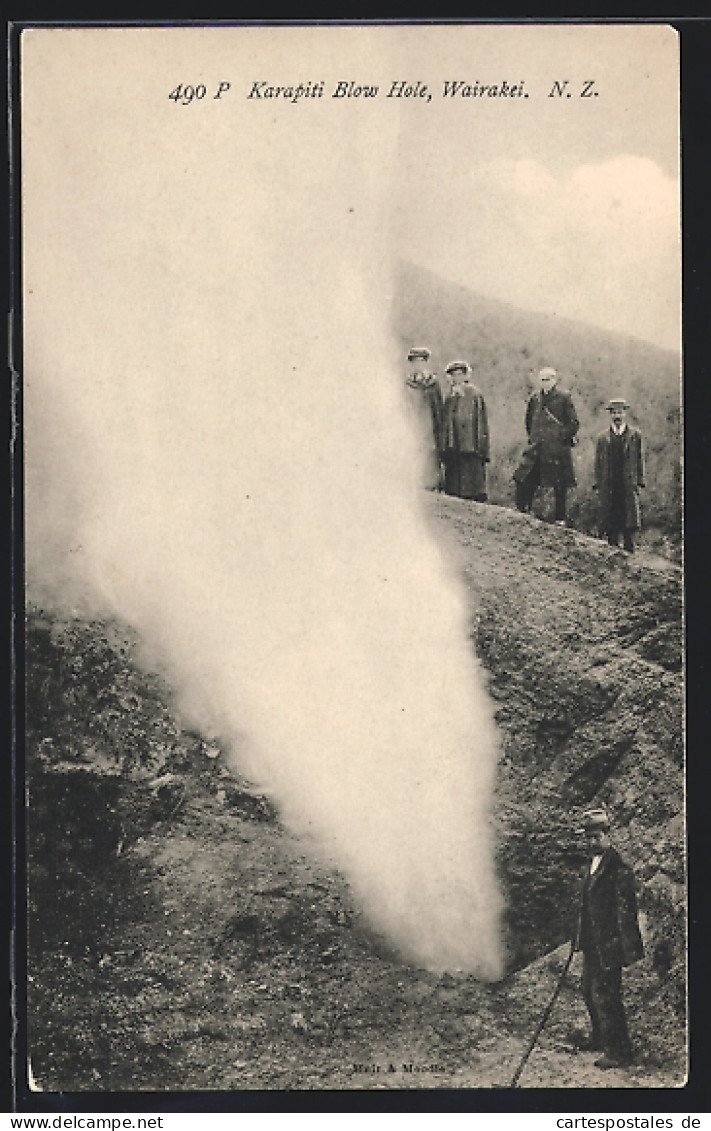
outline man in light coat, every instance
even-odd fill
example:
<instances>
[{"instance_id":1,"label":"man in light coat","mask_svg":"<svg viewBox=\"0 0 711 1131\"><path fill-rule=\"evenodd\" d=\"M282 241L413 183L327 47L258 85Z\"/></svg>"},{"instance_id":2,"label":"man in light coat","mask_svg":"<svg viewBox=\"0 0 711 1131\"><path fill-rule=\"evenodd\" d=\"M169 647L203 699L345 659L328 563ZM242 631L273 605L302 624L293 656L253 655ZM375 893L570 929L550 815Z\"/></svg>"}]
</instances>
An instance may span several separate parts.
<instances>
[{"instance_id":1,"label":"man in light coat","mask_svg":"<svg viewBox=\"0 0 711 1131\"><path fill-rule=\"evenodd\" d=\"M634 874L611 844L609 819L604 809L595 809L584 814L583 830L590 861L581 878L577 901L573 948L583 952L582 991L591 1021L591 1034L588 1041L580 1043L580 1047L598 1050L603 1053L594 1064L604 1070L631 1064L632 1051L622 997L622 969L643 957L644 949L639 927Z\"/></svg>"},{"instance_id":2,"label":"man in light coat","mask_svg":"<svg viewBox=\"0 0 711 1131\"><path fill-rule=\"evenodd\" d=\"M525 423L529 443L514 474L516 485L516 504L519 511L530 512L537 487L553 489L555 502L554 521L561 525L565 525L567 489L576 484L571 449L577 441L579 421L570 392L559 388L556 369L545 367L538 372L539 391L530 397L526 410Z\"/></svg>"},{"instance_id":3,"label":"man in light coat","mask_svg":"<svg viewBox=\"0 0 711 1131\"><path fill-rule=\"evenodd\" d=\"M594 488L598 492L599 508L599 532L606 536L610 545L618 547L621 534L625 551L632 553L634 549L634 533L640 526L639 488L644 487L644 471L641 432L628 424L626 415L629 406L625 398L613 398L607 403L611 419L610 428L599 435L596 446Z\"/></svg>"}]
</instances>

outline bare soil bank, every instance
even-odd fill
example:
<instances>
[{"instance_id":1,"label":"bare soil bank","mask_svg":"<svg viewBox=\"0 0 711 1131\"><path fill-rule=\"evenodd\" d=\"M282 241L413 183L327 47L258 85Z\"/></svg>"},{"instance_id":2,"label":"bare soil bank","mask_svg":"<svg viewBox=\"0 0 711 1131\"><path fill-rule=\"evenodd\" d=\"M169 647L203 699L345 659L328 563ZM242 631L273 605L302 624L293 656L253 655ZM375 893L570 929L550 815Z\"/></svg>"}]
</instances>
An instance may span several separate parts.
<instances>
[{"instance_id":1,"label":"bare soil bank","mask_svg":"<svg viewBox=\"0 0 711 1131\"><path fill-rule=\"evenodd\" d=\"M44 1091L112 1091L488 1087L509 1082L566 958L572 878L581 859L574 829L581 806L604 800L616 822L616 842L638 874L647 956L626 974L626 994L638 1063L631 1070L598 1071L593 1054L573 1052L569 1032L586 1021L579 992L580 958L576 958L550 1022L521 1079L520 1087L677 1087L685 1077L685 911L680 570L669 561L641 553L631 558L590 538L505 509L422 493L437 538L471 593L473 644L487 670L503 736L496 814L500 835L499 866L507 899L508 975L495 986L458 974L439 976L404 965L369 932L342 877L281 826L271 804L225 770L222 756L174 718L167 687L141 669L130 631L108 621L88 623L31 607L28 632L28 781L30 801L29 1043L33 1076Z\"/></svg>"}]
</instances>

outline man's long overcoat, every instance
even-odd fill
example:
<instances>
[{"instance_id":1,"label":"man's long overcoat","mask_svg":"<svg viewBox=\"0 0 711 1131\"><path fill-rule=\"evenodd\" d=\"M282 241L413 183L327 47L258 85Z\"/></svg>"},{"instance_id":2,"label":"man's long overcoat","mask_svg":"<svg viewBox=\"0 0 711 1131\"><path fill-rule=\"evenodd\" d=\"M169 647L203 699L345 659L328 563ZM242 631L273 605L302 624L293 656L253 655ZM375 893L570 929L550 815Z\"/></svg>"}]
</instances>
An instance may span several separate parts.
<instances>
[{"instance_id":1,"label":"man's long overcoat","mask_svg":"<svg viewBox=\"0 0 711 1131\"><path fill-rule=\"evenodd\" d=\"M575 949L591 954L603 969L612 969L630 965L643 957L644 949L639 927L634 874L615 849L607 848L595 873L590 876L587 869L581 878L578 895L576 923L573 942ZM582 913L584 888L587 884L588 915L586 932Z\"/></svg>"},{"instance_id":2,"label":"man's long overcoat","mask_svg":"<svg viewBox=\"0 0 711 1131\"><path fill-rule=\"evenodd\" d=\"M528 403L525 421L530 445L535 449L540 461L540 485L545 488L556 487L573 487L576 481L574 473L571 449L579 428L579 422L571 395L568 391L554 387L550 392L533 394Z\"/></svg>"},{"instance_id":3,"label":"man's long overcoat","mask_svg":"<svg viewBox=\"0 0 711 1131\"><path fill-rule=\"evenodd\" d=\"M624 496L624 528L632 530L638 529L640 525L640 511L637 489L644 486L644 471L641 433L637 429L627 426L624 432L623 486ZM609 532L613 499L613 493L610 472L610 451L611 429L599 434L596 445L594 486L598 493L599 505L599 528L604 533Z\"/></svg>"}]
</instances>

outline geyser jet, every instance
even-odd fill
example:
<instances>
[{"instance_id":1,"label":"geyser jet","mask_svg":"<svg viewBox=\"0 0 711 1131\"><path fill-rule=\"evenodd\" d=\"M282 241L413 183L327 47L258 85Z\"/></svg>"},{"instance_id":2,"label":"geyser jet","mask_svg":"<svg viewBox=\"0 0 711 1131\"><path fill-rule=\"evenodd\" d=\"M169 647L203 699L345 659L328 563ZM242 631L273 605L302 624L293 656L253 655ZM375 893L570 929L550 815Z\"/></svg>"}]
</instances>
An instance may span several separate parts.
<instances>
[{"instance_id":1,"label":"geyser jet","mask_svg":"<svg viewBox=\"0 0 711 1131\"><path fill-rule=\"evenodd\" d=\"M154 96L194 54L179 30L34 32L23 51L24 102L27 545L30 583L69 601L79 594L134 624L170 675L184 708L210 732L231 739L235 763L272 793L289 825L308 834L347 875L365 911L407 959L436 970L464 969L488 978L499 976L498 897L488 816L498 745L491 705L471 650L467 601L421 516L418 457L403 408L401 361L388 325L390 184L400 111L376 120L344 102L301 106L216 102L207 121ZM220 45L237 73L267 74L269 61L303 58L305 72L334 80L333 39L376 71L388 72L373 33L306 35L298 29L220 29ZM71 102L45 96L54 86L74 92Z\"/></svg>"}]
</instances>

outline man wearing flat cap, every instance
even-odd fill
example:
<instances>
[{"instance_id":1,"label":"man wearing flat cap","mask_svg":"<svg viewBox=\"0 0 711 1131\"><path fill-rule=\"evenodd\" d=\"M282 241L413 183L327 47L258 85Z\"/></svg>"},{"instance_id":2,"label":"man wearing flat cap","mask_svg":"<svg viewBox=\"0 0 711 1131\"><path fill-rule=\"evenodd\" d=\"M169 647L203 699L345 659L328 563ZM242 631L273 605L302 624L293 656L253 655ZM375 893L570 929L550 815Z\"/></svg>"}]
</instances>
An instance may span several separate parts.
<instances>
[{"instance_id":1,"label":"man wearing flat cap","mask_svg":"<svg viewBox=\"0 0 711 1131\"><path fill-rule=\"evenodd\" d=\"M537 488L554 490L554 522L565 525L567 490L576 484L571 449L577 441L579 422L570 392L559 387L556 369L544 367L538 373L539 390L530 397L526 410L525 425L528 437L528 445L514 474L517 509L530 513Z\"/></svg>"},{"instance_id":2,"label":"man wearing flat cap","mask_svg":"<svg viewBox=\"0 0 711 1131\"><path fill-rule=\"evenodd\" d=\"M628 403L623 397L610 399L607 407L610 417L610 428L599 435L596 443L594 489L598 492L599 510L599 530L601 535L606 535L609 545L618 546L622 534L624 550L630 553L634 551L634 533L640 526L639 488L644 487L644 471L641 432L627 423Z\"/></svg>"},{"instance_id":3,"label":"man wearing flat cap","mask_svg":"<svg viewBox=\"0 0 711 1131\"><path fill-rule=\"evenodd\" d=\"M577 901L573 948L583 952L582 992L591 1021L590 1039L579 1043L579 1047L602 1052L594 1064L602 1070L629 1065L633 1059L622 996L622 969L643 958L644 948L639 928L634 873L611 844L609 819L604 809L595 809L584 813L582 829L590 862L582 874Z\"/></svg>"},{"instance_id":4,"label":"man wearing flat cap","mask_svg":"<svg viewBox=\"0 0 711 1131\"><path fill-rule=\"evenodd\" d=\"M440 450L443 404L443 397L438 378L429 368L430 350L426 347L413 347L408 351L407 359L410 364L410 370L405 383L409 413L419 441L423 462L423 486L431 490L439 489L441 480L440 467Z\"/></svg>"},{"instance_id":5,"label":"man wearing flat cap","mask_svg":"<svg viewBox=\"0 0 711 1131\"><path fill-rule=\"evenodd\" d=\"M486 477L486 466L490 458L490 442L487 412L484 396L471 380L471 367L466 361L456 360L449 363L445 369L453 383L444 403L442 435L442 453L444 464L444 489L447 494L482 502L487 500Z\"/></svg>"}]
</instances>

